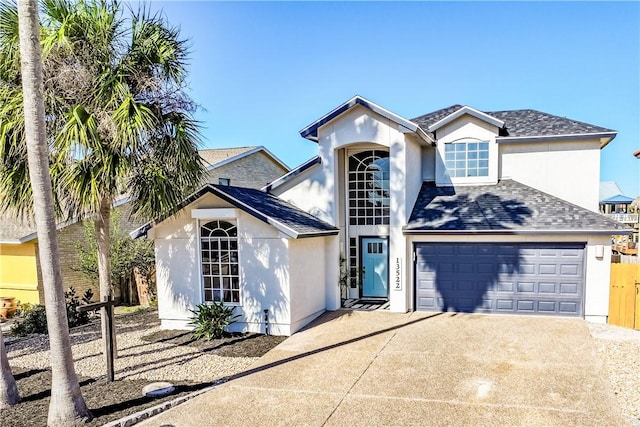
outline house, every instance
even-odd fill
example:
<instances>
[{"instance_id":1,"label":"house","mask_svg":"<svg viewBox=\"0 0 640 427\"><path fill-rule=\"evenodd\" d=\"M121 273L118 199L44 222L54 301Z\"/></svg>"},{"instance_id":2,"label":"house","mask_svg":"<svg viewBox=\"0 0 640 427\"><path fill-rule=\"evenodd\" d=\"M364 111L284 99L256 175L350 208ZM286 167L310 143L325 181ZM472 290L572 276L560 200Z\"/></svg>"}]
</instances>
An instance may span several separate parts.
<instances>
[{"instance_id":1,"label":"house","mask_svg":"<svg viewBox=\"0 0 640 427\"><path fill-rule=\"evenodd\" d=\"M44 303L44 296L38 258L37 236L35 226L26 224L5 213L0 218L0 296L13 296L21 302ZM226 183L236 183L243 186L260 188L289 171L288 167L266 148L258 146L199 150L207 171L203 182ZM85 277L78 269L78 256L76 245L85 239L84 223L76 219L58 224L58 239L61 267L65 288L72 286L80 293L90 288L98 295L98 286ZM130 216L131 205L126 197L114 203L113 208L119 212L122 229L128 231L135 230L147 221L133 220ZM120 290L115 289L116 298Z\"/></svg>"},{"instance_id":2,"label":"house","mask_svg":"<svg viewBox=\"0 0 640 427\"><path fill-rule=\"evenodd\" d=\"M623 194L617 184L612 181L600 182L599 197L599 212L609 218L627 225L633 229L631 236L623 235L612 235L612 250L616 253L624 255L638 255L639 230L640 224L640 214L634 203L634 199Z\"/></svg>"},{"instance_id":3,"label":"house","mask_svg":"<svg viewBox=\"0 0 640 427\"><path fill-rule=\"evenodd\" d=\"M164 328L189 328L190 309L205 301L221 301L235 307L242 320L233 328L262 333L267 325L275 334L290 335L324 311L338 309L347 297L388 302L391 312L418 310L582 317L594 322L607 322L612 234L628 234L627 226L598 214L599 152L617 136L613 130L533 110L483 111L459 104L408 120L358 95L313 122L299 133L318 146L318 155L260 190L207 185L187 199L176 216L145 226L156 247L159 314Z\"/></svg>"}]
</instances>

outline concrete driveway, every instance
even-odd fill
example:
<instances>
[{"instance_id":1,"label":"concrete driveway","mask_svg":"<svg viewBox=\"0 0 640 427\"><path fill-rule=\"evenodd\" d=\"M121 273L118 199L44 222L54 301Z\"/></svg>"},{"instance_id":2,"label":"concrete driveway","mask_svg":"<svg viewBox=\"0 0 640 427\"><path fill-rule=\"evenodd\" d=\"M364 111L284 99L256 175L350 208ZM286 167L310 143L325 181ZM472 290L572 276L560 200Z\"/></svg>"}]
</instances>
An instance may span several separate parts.
<instances>
[{"instance_id":1,"label":"concrete driveway","mask_svg":"<svg viewBox=\"0 0 640 427\"><path fill-rule=\"evenodd\" d=\"M337 311L324 314L307 329L292 336L264 356L248 371L215 389L148 420L142 425L153 426L272 425L363 425L582 425L625 425L607 379L605 369L583 320L485 315Z\"/></svg>"}]
</instances>

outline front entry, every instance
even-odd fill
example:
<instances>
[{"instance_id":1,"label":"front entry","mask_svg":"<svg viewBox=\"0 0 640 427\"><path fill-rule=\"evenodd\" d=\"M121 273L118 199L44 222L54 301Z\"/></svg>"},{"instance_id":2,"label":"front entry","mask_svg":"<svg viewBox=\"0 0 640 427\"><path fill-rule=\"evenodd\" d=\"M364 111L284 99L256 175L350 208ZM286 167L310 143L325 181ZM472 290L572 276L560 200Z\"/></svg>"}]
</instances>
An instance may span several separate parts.
<instances>
[{"instance_id":1,"label":"front entry","mask_svg":"<svg viewBox=\"0 0 640 427\"><path fill-rule=\"evenodd\" d=\"M386 298L388 295L388 268L387 239L383 238L362 238L361 243L361 256L363 271L363 276L362 297L381 297Z\"/></svg>"}]
</instances>

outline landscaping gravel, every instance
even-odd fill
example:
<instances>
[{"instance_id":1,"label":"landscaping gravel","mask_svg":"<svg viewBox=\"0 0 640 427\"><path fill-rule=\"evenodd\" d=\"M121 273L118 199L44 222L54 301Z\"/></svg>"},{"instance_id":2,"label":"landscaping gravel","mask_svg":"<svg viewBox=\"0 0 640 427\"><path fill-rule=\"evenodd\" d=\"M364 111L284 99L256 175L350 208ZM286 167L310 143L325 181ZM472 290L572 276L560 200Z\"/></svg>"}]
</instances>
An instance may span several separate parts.
<instances>
[{"instance_id":1,"label":"landscaping gravel","mask_svg":"<svg viewBox=\"0 0 640 427\"><path fill-rule=\"evenodd\" d=\"M156 310L149 310L145 312L116 317L118 357L115 361L115 379L146 379L154 381L185 381L201 383L211 383L244 370L250 366L255 360L284 338L278 337L266 337L255 335L254 340L267 339L275 342L268 344L262 353L253 351L250 357L244 357L239 354L229 357L224 353L229 341L243 339L247 341L252 340L246 336L228 339L223 342L211 341L209 350L202 341L192 341L190 332L182 331L161 331ZM102 342L99 328L94 325L74 329L71 333L72 347L77 375L93 378L105 376L106 368L102 353ZM45 369L50 366L47 336L38 336L31 339L13 342L7 345L11 365L30 370ZM183 336L182 340L170 340L176 336Z\"/></svg>"},{"instance_id":2,"label":"landscaping gravel","mask_svg":"<svg viewBox=\"0 0 640 427\"><path fill-rule=\"evenodd\" d=\"M608 371L611 384L623 414L630 418L634 424L640 426L640 331L628 329L610 325L588 323L589 329L599 351L602 355Z\"/></svg>"},{"instance_id":3,"label":"landscaping gravel","mask_svg":"<svg viewBox=\"0 0 640 427\"><path fill-rule=\"evenodd\" d=\"M186 396L211 385L225 381L227 377L245 370L262 355L284 340L284 337L267 336L254 334L239 334L216 340L194 340L190 332L161 330L156 310L151 309L131 314L116 316L118 357L115 361L115 383L106 383L106 367L102 354L102 341L98 322L71 330L72 350L83 396L95 418L87 426L99 426L158 404ZM9 360L23 401L14 407L0 411L0 427L45 426L50 393L51 377L47 336L37 335L25 339L5 336ZM176 392L163 398L142 397L142 388L150 382L167 381L176 386ZM8 328L4 323L3 330Z\"/></svg>"}]
</instances>

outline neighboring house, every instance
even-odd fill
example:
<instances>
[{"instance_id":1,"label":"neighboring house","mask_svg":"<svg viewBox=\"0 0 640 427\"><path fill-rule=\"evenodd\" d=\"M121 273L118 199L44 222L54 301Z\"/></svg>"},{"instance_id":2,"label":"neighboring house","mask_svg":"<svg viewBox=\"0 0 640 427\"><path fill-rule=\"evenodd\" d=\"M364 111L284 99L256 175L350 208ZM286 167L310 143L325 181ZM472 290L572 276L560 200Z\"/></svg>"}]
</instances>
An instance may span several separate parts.
<instances>
[{"instance_id":1,"label":"neighboring house","mask_svg":"<svg viewBox=\"0 0 640 427\"><path fill-rule=\"evenodd\" d=\"M635 199L624 195L616 183L612 181L600 182L599 201L599 207L600 213L611 219L625 224L633 228L633 232L631 236L623 235L616 235L612 236L613 242L613 251L625 255L638 255L638 248L640 220L640 214L633 204Z\"/></svg>"},{"instance_id":2,"label":"neighboring house","mask_svg":"<svg viewBox=\"0 0 640 427\"><path fill-rule=\"evenodd\" d=\"M206 183L253 188L261 188L289 171L289 167L264 147L260 146L246 147L214 149L208 149L199 151L207 166Z\"/></svg>"},{"instance_id":3,"label":"neighboring house","mask_svg":"<svg viewBox=\"0 0 640 427\"><path fill-rule=\"evenodd\" d=\"M607 322L611 246L610 235L630 232L624 225L598 214L599 151L615 138L616 131L533 110L485 112L466 106L456 105L409 120L357 95L303 129L300 135L318 144L318 156L266 186L263 190L207 185L185 201L178 215L145 227L156 246L159 313L164 328L189 328L190 309L203 302L220 301L235 307L241 318L235 329L257 332L265 331L265 314L272 333L290 335L324 311L338 309L345 297L389 302L391 312L418 310L569 316ZM347 274L348 290L338 287ZM346 263L346 274L341 266L341 258Z\"/></svg>"},{"instance_id":4,"label":"neighboring house","mask_svg":"<svg viewBox=\"0 0 640 427\"><path fill-rule=\"evenodd\" d=\"M44 303L44 296L38 258L37 235L34 226L26 225L8 215L3 215L0 219L0 296L13 296L22 302ZM238 148L208 149L199 151L207 167L207 175L204 181L217 183L224 179L247 186L259 188L276 179L289 171L288 167L264 147L242 147ZM78 269L77 244L85 240L84 226L82 221L69 221L58 225L58 240L62 273L65 289L72 285L80 295L89 287L98 295L98 285L90 282ZM130 205L125 198L114 204L114 209L120 210L120 221L124 230L133 231L146 221L130 220Z\"/></svg>"}]
</instances>

